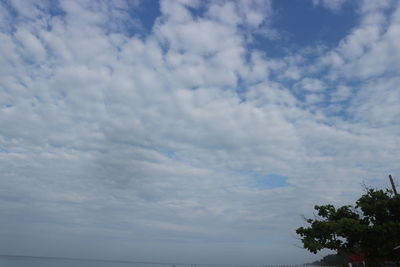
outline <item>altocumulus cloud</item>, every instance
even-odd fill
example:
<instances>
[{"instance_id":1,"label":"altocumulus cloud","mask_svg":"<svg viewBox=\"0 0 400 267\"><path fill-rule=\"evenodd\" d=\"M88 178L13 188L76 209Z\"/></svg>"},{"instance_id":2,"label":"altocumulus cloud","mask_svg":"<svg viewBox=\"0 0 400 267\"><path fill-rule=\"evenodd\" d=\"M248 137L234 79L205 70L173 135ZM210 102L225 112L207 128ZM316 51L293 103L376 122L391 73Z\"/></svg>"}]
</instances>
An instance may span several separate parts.
<instances>
[{"instance_id":1,"label":"altocumulus cloud","mask_svg":"<svg viewBox=\"0 0 400 267\"><path fill-rule=\"evenodd\" d=\"M303 47L288 45L297 38L275 27L284 11L276 12L274 1L165 1L146 3L139 1L9 1L0 3L0 236L0 253L172 261L236 263L304 263L314 258L295 246L300 243L294 236L294 229L303 223L300 214L308 214L314 203L343 204L353 200L361 193L363 182L381 186L386 184L385 174L399 174L400 90L400 7L397 1L360 1L351 5L346 1L304 1L304 12L323 12L334 17L351 8L358 20L335 42L315 42ZM273 45L285 47L279 55L273 55Z\"/></svg>"}]
</instances>

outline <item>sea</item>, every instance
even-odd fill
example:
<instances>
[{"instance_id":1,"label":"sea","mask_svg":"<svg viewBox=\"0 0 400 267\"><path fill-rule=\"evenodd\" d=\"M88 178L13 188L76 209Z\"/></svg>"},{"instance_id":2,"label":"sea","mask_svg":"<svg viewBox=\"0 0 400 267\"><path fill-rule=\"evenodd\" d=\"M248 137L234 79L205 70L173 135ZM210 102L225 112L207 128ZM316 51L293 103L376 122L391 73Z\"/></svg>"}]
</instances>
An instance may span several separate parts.
<instances>
[{"instance_id":1,"label":"sea","mask_svg":"<svg viewBox=\"0 0 400 267\"><path fill-rule=\"evenodd\" d=\"M22 256L10 255L0 255L0 267L312 267L308 264L279 265L249 265L229 264L225 265L221 264L209 264L177 263L155 262L120 261L116 260L83 259L68 258L50 257Z\"/></svg>"},{"instance_id":2,"label":"sea","mask_svg":"<svg viewBox=\"0 0 400 267\"><path fill-rule=\"evenodd\" d=\"M306 267L302 265L295 266L297 265L288 266L290 265L272 265L268 266L254 265L225 265L203 264L170 263L145 262L125 261L102 260L92 259L80 259L48 257L19 256L12 255L0 255L0 267L233 267L302 267Z\"/></svg>"},{"instance_id":3,"label":"sea","mask_svg":"<svg viewBox=\"0 0 400 267\"><path fill-rule=\"evenodd\" d=\"M198 267L193 264L185 264L163 263L159 263L124 261L101 260L91 259L76 259L64 258L42 257L20 256L0 255L0 267Z\"/></svg>"}]
</instances>

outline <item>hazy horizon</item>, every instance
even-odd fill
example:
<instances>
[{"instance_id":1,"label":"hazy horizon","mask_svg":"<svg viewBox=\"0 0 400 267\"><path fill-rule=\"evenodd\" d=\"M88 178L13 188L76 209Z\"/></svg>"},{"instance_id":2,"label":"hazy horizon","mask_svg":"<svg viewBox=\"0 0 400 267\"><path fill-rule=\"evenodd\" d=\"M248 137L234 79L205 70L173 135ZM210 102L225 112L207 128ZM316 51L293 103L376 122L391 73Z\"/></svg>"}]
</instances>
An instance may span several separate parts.
<instances>
[{"instance_id":1,"label":"hazy horizon","mask_svg":"<svg viewBox=\"0 0 400 267\"><path fill-rule=\"evenodd\" d=\"M4 263L13 263L18 266L24 266L25 262L30 264L35 261L40 261L39 264L41 263L50 264L55 261L63 261L68 263L81 262L92 262L94 263L99 262L113 264L111 263L122 264L133 264L138 267L141 266L188 266L192 267L203 266L214 266L225 267L230 266L235 267L276 267L283 266L290 267L305 266L312 263L294 264L290 265L282 264L277 264L273 265L269 264L239 264L229 263L223 264L221 263L219 264L208 262L166 262L138 261L126 259L118 259L84 258L62 257L58 257L23 255L0 255L0 266Z\"/></svg>"}]
</instances>

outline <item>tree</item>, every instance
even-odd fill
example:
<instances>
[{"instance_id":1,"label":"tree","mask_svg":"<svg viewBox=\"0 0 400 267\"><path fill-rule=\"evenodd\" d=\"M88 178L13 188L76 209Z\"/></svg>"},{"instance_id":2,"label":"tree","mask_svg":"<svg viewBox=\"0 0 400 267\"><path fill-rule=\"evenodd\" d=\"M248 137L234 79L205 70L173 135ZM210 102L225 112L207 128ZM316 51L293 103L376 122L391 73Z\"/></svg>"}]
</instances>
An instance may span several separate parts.
<instances>
[{"instance_id":1,"label":"tree","mask_svg":"<svg viewBox=\"0 0 400 267\"><path fill-rule=\"evenodd\" d=\"M325 248L337 251L337 253L356 253L364 256L367 266L382 266L384 261L394 261L400 267L400 251L393 249L400 244L400 195L396 195L390 190L382 190L368 189L367 192L358 199L355 206L348 205L336 208L332 205L315 206L314 208L317 212L316 218L312 219L305 219L309 226L297 228L296 232L300 237L304 248L315 254L320 250Z\"/></svg>"}]
</instances>

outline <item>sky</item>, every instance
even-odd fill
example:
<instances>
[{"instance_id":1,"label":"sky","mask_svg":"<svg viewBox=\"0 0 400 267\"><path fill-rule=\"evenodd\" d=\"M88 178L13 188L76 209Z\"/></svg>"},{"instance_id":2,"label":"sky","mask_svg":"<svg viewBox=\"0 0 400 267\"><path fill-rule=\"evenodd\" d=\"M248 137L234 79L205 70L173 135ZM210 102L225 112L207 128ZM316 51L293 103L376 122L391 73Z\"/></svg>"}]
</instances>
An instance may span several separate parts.
<instances>
[{"instance_id":1,"label":"sky","mask_svg":"<svg viewBox=\"0 0 400 267\"><path fill-rule=\"evenodd\" d=\"M305 224L302 216L312 216L314 204L350 205L363 193L364 187L389 188L388 173L400 178L400 2L387 0L253 0L221 1L171 0L162 1L88 0L0 0L0 254L6 254L201 263L282 264L306 263L321 258L327 251L314 255L301 248L295 229Z\"/></svg>"}]
</instances>

